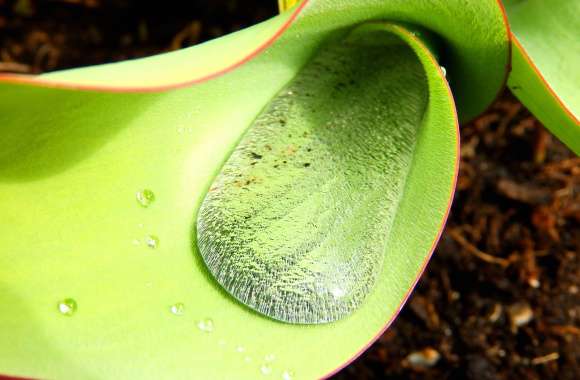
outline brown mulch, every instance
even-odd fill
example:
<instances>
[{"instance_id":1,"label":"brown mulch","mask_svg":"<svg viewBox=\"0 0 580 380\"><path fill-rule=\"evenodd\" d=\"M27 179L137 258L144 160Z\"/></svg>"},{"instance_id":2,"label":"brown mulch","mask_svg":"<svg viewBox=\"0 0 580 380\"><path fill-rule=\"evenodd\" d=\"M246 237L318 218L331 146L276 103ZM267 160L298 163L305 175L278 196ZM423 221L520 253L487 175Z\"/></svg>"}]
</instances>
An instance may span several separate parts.
<instances>
[{"instance_id":1,"label":"brown mulch","mask_svg":"<svg viewBox=\"0 0 580 380\"><path fill-rule=\"evenodd\" d=\"M429 267L406 307L393 325L361 358L337 375L335 379L580 379L580 194L580 159L558 141L507 91L488 112L462 129L461 167L457 193L448 225ZM143 56L191 45L253 24L275 13L276 1L236 0L142 2L134 0L54 0L50 1L0 0L0 72L36 73Z\"/></svg>"}]
</instances>

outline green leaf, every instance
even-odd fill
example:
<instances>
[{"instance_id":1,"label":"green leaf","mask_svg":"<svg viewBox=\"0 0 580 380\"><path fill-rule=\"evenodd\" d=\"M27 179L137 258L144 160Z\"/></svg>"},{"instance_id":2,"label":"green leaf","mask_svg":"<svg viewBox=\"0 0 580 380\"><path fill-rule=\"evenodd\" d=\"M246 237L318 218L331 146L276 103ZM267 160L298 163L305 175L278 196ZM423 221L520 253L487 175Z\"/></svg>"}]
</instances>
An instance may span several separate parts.
<instances>
[{"instance_id":1,"label":"green leaf","mask_svg":"<svg viewBox=\"0 0 580 380\"><path fill-rule=\"evenodd\" d=\"M452 198L457 165L458 132L453 100L439 64L445 64L464 117L470 117L486 107L502 85L508 54L507 32L499 5L493 1L476 1L466 8L462 0L432 2L312 1L262 24L196 47L145 59L29 77L4 76L0 81L0 231L0 336L0 373L41 378L255 378L270 370L277 379L287 370L295 373L295 378L317 378L346 364L383 331L403 305L436 244ZM417 36L401 25L382 25L378 28L400 39L389 62L409 65L380 71L377 78L392 80L385 88L402 88L405 76L416 77L401 94L409 99L388 96L379 104L394 112L386 126L395 129L400 116L406 115L415 132L404 136L381 135L392 142L413 137L415 147L403 159L408 174L382 180L394 181L400 198L387 233L376 238L384 240L386 253L373 290L354 314L333 324L305 326L282 323L257 314L228 295L207 271L197 248L195 226L199 207L224 163L259 114L293 78L299 78L329 40L340 41L357 23L380 19L393 19L423 26L438 37L440 63ZM364 109L365 88L374 91L363 69L359 88L348 88L358 108L356 118L374 114ZM347 98L327 99L326 111L342 106ZM406 114L395 112L406 103Z\"/></svg>"},{"instance_id":2,"label":"green leaf","mask_svg":"<svg viewBox=\"0 0 580 380\"><path fill-rule=\"evenodd\" d=\"M439 60L450 74L450 82L458 108L460 119L469 120L481 113L494 99L504 84L510 59L507 47L509 38L502 9L496 0L470 1L468 7L463 0L412 1L404 0L371 1L304 0L291 11L262 23L228 36L187 49L129 62L115 63L53 73L32 79L24 77L1 75L5 82L28 82L73 88L118 91L157 91L186 86L214 78L247 62L276 40L277 44L268 50L269 70L276 70L276 83L286 83L331 34L368 20L394 20L420 26L434 33L440 38L443 52ZM251 65L247 70L255 69L258 65ZM285 29L294 21L292 28ZM283 62L284 68L276 63ZM254 71L256 77L262 74Z\"/></svg>"},{"instance_id":3,"label":"green leaf","mask_svg":"<svg viewBox=\"0 0 580 380\"><path fill-rule=\"evenodd\" d=\"M509 0L505 2L513 35L512 71L508 80L508 84L513 93L561 140L569 146L575 153L580 154L580 125L578 118L580 111L580 98L577 93L580 80L580 21L577 16L580 12L580 2L565 0L544 1L540 0Z\"/></svg>"}]
</instances>

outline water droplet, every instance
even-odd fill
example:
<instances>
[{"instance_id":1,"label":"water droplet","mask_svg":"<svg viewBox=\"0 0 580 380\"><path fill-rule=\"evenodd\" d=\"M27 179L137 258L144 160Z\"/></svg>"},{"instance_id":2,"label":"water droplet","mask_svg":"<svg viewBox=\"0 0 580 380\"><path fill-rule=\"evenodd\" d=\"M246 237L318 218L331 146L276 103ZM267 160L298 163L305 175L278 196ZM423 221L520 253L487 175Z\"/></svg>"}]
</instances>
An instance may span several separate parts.
<instances>
[{"instance_id":1,"label":"water droplet","mask_svg":"<svg viewBox=\"0 0 580 380\"><path fill-rule=\"evenodd\" d=\"M144 190L138 191L136 194L136 198L140 205L144 207L148 207L155 199L155 195L154 194L151 190L145 189Z\"/></svg>"},{"instance_id":2,"label":"water droplet","mask_svg":"<svg viewBox=\"0 0 580 380\"><path fill-rule=\"evenodd\" d=\"M285 380L292 380L294 377L294 372L289 370L287 370L282 373L282 379Z\"/></svg>"},{"instance_id":3,"label":"water droplet","mask_svg":"<svg viewBox=\"0 0 580 380\"><path fill-rule=\"evenodd\" d=\"M252 357L248 356L245 356L244 358L244 362L248 363L252 362Z\"/></svg>"},{"instance_id":4,"label":"water droplet","mask_svg":"<svg viewBox=\"0 0 580 380\"><path fill-rule=\"evenodd\" d=\"M273 354L269 354L265 356L264 360L267 362L271 362L275 360L276 358L277 357Z\"/></svg>"},{"instance_id":5,"label":"water droplet","mask_svg":"<svg viewBox=\"0 0 580 380\"><path fill-rule=\"evenodd\" d=\"M278 320L293 323L327 323L343 318L356 310L380 278L385 256L385 248L397 211L397 205L412 163L418 134L429 99L427 84L424 69L411 49L403 45L382 44L373 32L368 42L356 33L349 42L325 46L254 120L206 194L197 216L197 245L206 265L217 281L236 298L255 310ZM405 97L387 96L402 89L409 92ZM253 157L252 152L261 156L258 164ZM305 175L304 163L310 164Z\"/></svg>"},{"instance_id":6,"label":"water droplet","mask_svg":"<svg viewBox=\"0 0 580 380\"><path fill-rule=\"evenodd\" d=\"M145 238L145 242L148 247L154 249L158 247L159 243L159 239L158 237L153 235L150 235Z\"/></svg>"},{"instance_id":7,"label":"water droplet","mask_svg":"<svg viewBox=\"0 0 580 380\"><path fill-rule=\"evenodd\" d=\"M74 299L70 298L66 298L58 303L58 309L59 311L62 315L71 316L76 312L77 308L77 303Z\"/></svg>"},{"instance_id":8,"label":"water droplet","mask_svg":"<svg viewBox=\"0 0 580 380\"><path fill-rule=\"evenodd\" d=\"M199 330L210 333L211 332L214 330L214 325L213 320L208 318L209 319L206 319L198 321L197 326L199 329Z\"/></svg>"},{"instance_id":9,"label":"water droplet","mask_svg":"<svg viewBox=\"0 0 580 380\"><path fill-rule=\"evenodd\" d=\"M240 345L238 345L238 347L237 345L235 349L236 351L236 352L240 353L245 352L245 347Z\"/></svg>"},{"instance_id":10,"label":"water droplet","mask_svg":"<svg viewBox=\"0 0 580 380\"><path fill-rule=\"evenodd\" d=\"M221 339L218 341L218 345L221 347L225 347L226 343L227 342L223 339Z\"/></svg>"},{"instance_id":11,"label":"water droplet","mask_svg":"<svg viewBox=\"0 0 580 380\"><path fill-rule=\"evenodd\" d=\"M446 68L443 66L440 67L444 77L446 77Z\"/></svg>"},{"instance_id":12,"label":"water droplet","mask_svg":"<svg viewBox=\"0 0 580 380\"><path fill-rule=\"evenodd\" d=\"M263 364L260 368L260 372L264 375L270 375L272 372L272 368L267 364Z\"/></svg>"},{"instance_id":13,"label":"water droplet","mask_svg":"<svg viewBox=\"0 0 580 380\"><path fill-rule=\"evenodd\" d=\"M138 239L134 239L132 242L133 245L138 246L140 244L140 240Z\"/></svg>"},{"instance_id":14,"label":"water droplet","mask_svg":"<svg viewBox=\"0 0 580 380\"><path fill-rule=\"evenodd\" d=\"M177 303L173 305L170 308L171 313L175 315L183 315L185 310L185 305L182 303Z\"/></svg>"},{"instance_id":15,"label":"water droplet","mask_svg":"<svg viewBox=\"0 0 580 380\"><path fill-rule=\"evenodd\" d=\"M178 130L177 128L178 133L182 134L185 130L185 128L183 127L178 127Z\"/></svg>"}]
</instances>

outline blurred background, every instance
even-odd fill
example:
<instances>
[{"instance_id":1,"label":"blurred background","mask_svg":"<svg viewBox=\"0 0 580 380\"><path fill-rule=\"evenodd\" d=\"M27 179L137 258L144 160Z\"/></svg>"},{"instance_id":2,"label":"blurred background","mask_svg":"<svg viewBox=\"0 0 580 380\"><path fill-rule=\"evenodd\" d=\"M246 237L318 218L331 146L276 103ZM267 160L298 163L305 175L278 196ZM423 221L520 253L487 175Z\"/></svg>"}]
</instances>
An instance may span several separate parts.
<instances>
[{"instance_id":1,"label":"blurred background","mask_svg":"<svg viewBox=\"0 0 580 380\"><path fill-rule=\"evenodd\" d=\"M485 114L462 128L461 166L456 198L446 230L429 266L412 297L392 327L359 359L336 375L335 379L580 379L580 183L580 159L554 138L507 90ZM277 0L145 1L129 0L0 0L0 72L36 73L140 57L190 46L251 25L277 14Z\"/></svg>"}]
</instances>

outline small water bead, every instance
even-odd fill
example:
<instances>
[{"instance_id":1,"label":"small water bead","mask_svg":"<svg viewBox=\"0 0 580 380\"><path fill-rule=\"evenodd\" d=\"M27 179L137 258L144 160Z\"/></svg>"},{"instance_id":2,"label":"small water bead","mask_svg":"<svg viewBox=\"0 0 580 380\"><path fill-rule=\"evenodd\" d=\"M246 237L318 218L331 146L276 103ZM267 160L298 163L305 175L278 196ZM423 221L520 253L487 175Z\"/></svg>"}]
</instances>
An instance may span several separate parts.
<instances>
[{"instance_id":1,"label":"small water bead","mask_svg":"<svg viewBox=\"0 0 580 380\"><path fill-rule=\"evenodd\" d=\"M264 375L270 375L272 372L272 368L267 364L263 364L260 368L260 372Z\"/></svg>"},{"instance_id":2,"label":"small water bead","mask_svg":"<svg viewBox=\"0 0 580 380\"><path fill-rule=\"evenodd\" d=\"M221 347L225 347L226 345L226 341L224 339L220 339L218 342L218 345Z\"/></svg>"},{"instance_id":3,"label":"small water bead","mask_svg":"<svg viewBox=\"0 0 580 380\"><path fill-rule=\"evenodd\" d=\"M282 377L283 380L292 380L294 377L294 372L289 370L287 370L283 372L281 377Z\"/></svg>"},{"instance_id":4,"label":"small water bead","mask_svg":"<svg viewBox=\"0 0 580 380\"><path fill-rule=\"evenodd\" d=\"M264 360L267 362L273 362L276 358L277 357L273 354L269 354L265 356Z\"/></svg>"},{"instance_id":5,"label":"small water bead","mask_svg":"<svg viewBox=\"0 0 580 380\"><path fill-rule=\"evenodd\" d=\"M154 194L151 190L145 189L144 190L138 191L136 194L136 198L140 205L144 207L148 207L155 199L155 195Z\"/></svg>"},{"instance_id":6,"label":"small water bead","mask_svg":"<svg viewBox=\"0 0 580 380\"><path fill-rule=\"evenodd\" d=\"M198 321L197 326L199 330L209 333L213 331L214 329L214 325L213 320L208 318L209 319L206 319Z\"/></svg>"},{"instance_id":7,"label":"small water bead","mask_svg":"<svg viewBox=\"0 0 580 380\"><path fill-rule=\"evenodd\" d=\"M238 345L237 347L236 345L236 349L235 347L236 352L241 353L245 352L245 347L240 345Z\"/></svg>"},{"instance_id":8,"label":"small water bead","mask_svg":"<svg viewBox=\"0 0 580 380\"><path fill-rule=\"evenodd\" d=\"M58 303L58 309L60 313L61 314L67 316L72 316L76 311L78 306L76 301L74 299L70 298L66 298Z\"/></svg>"},{"instance_id":9,"label":"small water bead","mask_svg":"<svg viewBox=\"0 0 580 380\"><path fill-rule=\"evenodd\" d=\"M150 235L145 238L145 242L148 247L154 249L158 247L159 243L159 239L158 237L153 235Z\"/></svg>"},{"instance_id":10,"label":"small water bead","mask_svg":"<svg viewBox=\"0 0 580 380\"><path fill-rule=\"evenodd\" d=\"M173 305L170 308L171 313L175 315L183 315L185 311L185 305L182 303L177 303Z\"/></svg>"},{"instance_id":11,"label":"small water bead","mask_svg":"<svg viewBox=\"0 0 580 380\"><path fill-rule=\"evenodd\" d=\"M443 66L440 67L444 77L446 77L447 71L446 73L446 68Z\"/></svg>"},{"instance_id":12,"label":"small water bead","mask_svg":"<svg viewBox=\"0 0 580 380\"><path fill-rule=\"evenodd\" d=\"M248 356L245 356L244 358L244 362L248 363L252 362L252 357Z\"/></svg>"},{"instance_id":13,"label":"small water bead","mask_svg":"<svg viewBox=\"0 0 580 380\"><path fill-rule=\"evenodd\" d=\"M138 239L133 239L132 244L136 246L140 245L140 240Z\"/></svg>"}]
</instances>

